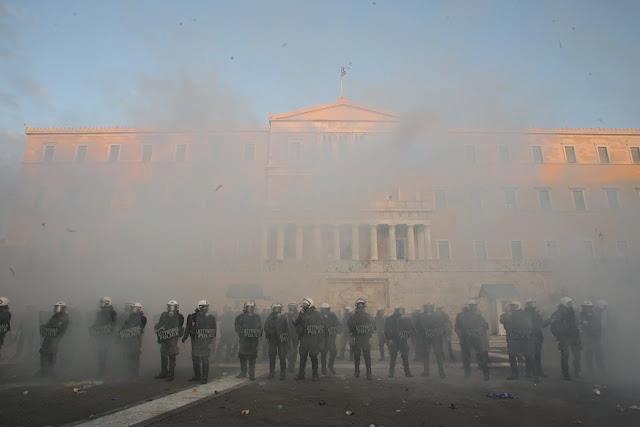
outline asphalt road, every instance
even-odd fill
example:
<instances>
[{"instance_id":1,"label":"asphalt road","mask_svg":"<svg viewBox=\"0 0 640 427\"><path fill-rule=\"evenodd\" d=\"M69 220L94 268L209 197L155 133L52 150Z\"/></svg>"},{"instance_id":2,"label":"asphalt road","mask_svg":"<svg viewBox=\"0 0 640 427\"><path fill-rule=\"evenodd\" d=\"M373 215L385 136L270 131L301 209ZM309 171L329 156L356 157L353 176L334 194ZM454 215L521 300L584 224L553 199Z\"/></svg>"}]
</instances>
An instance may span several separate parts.
<instances>
[{"instance_id":1,"label":"asphalt road","mask_svg":"<svg viewBox=\"0 0 640 427\"><path fill-rule=\"evenodd\" d=\"M640 426L640 411L627 408L640 402L640 384L607 385L600 387L600 396L594 393L593 384L585 379L569 382L561 380L558 374L535 385L529 380L509 381L505 379L508 373L506 369L493 369L492 380L483 382L479 371L469 380L465 380L459 367L449 367L447 379L417 377L388 379L382 375L386 370L382 363L376 366L375 372L378 376L372 381L352 378L350 366L344 363L339 368L337 377L324 377L318 382L285 380L261 380L157 421L152 425L161 426L206 425L245 426L315 425L320 426L346 425L377 426L454 426L465 425L492 426L567 426L572 425L595 426ZM494 400L485 396L491 392L511 392L514 399Z\"/></svg>"}]
</instances>

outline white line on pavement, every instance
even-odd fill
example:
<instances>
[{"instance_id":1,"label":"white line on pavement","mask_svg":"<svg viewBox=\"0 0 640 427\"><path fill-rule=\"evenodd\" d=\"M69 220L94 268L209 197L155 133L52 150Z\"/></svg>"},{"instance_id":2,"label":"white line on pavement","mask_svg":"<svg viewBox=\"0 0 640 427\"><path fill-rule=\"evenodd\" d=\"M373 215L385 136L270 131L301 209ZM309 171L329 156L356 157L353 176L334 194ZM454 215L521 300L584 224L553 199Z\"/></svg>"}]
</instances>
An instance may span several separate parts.
<instances>
[{"instance_id":1,"label":"white line on pavement","mask_svg":"<svg viewBox=\"0 0 640 427\"><path fill-rule=\"evenodd\" d=\"M198 401L249 383L248 379L238 379L234 377L225 377L206 384L197 386L150 401L143 403L87 421L78 423L72 425L79 426L129 426L144 422Z\"/></svg>"}]
</instances>

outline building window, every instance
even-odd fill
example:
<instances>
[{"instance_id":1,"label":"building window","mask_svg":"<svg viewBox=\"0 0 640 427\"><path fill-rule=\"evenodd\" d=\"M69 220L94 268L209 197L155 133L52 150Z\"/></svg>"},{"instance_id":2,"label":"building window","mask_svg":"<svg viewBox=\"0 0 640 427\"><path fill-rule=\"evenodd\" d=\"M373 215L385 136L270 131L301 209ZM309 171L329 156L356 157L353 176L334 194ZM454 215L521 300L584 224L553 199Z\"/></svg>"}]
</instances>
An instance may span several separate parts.
<instances>
[{"instance_id":1,"label":"building window","mask_svg":"<svg viewBox=\"0 0 640 427\"><path fill-rule=\"evenodd\" d=\"M618 210L620 207L619 203L618 190L614 189L605 189L606 194L609 207L612 210Z\"/></svg>"},{"instance_id":2,"label":"building window","mask_svg":"<svg viewBox=\"0 0 640 427\"><path fill-rule=\"evenodd\" d=\"M186 161L187 153L187 145L185 144L180 144L176 145L175 157L175 161L178 162L182 162Z\"/></svg>"},{"instance_id":3,"label":"building window","mask_svg":"<svg viewBox=\"0 0 640 427\"><path fill-rule=\"evenodd\" d=\"M548 189L539 189L538 192L539 198L540 208L544 210L550 210L551 208L551 201L550 190Z\"/></svg>"},{"instance_id":4,"label":"building window","mask_svg":"<svg viewBox=\"0 0 640 427\"><path fill-rule=\"evenodd\" d=\"M572 191L571 189L574 205L575 210L581 211L585 211L586 209L586 204L585 199L584 190L580 189L573 189Z\"/></svg>"},{"instance_id":5,"label":"building window","mask_svg":"<svg viewBox=\"0 0 640 427\"><path fill-rule=\"evenodd\" d=\"M523 253L522 242L520 241L512 241L511 244L511 250L512 260L515 262L521 262L523 259Z\"/></svg>"},{"instance_id":6,"label":"building window","mask_svg":"<svg viewBox=\"0 0 640 427\"><path fill-rule=\"evenodd\" d=\"M610 163L610 159L608 149L606 146L601 146L597 147L599 162L599 163L606 164Z\"/></svg>"},{"instance_id":7,"label":"building window","mask_svg":"<svg viewBox=\"0 0 640 427\"><path fill-rule=\"evenodd\" d=\"M50 162L54 160L55 152L55 145L51 144L49 144L44 147L43 160L46 162Z\"/></svg>"},{"instance_id":8,"label":"building window","mask_svg":"<svg viewBox=\"0 0 640 427\"><path fill-rule=\"evenodd\" d=\"M255 151L256 147L255 143L248 143L244 145L244 160L248 161L252 161L255 160Z\"/></svg>"},{"instance_id":9,"label":"building window","mask_svg":"<svg viewBox=\"0 0 640 427\"><path fill-rule=\"evenodd\" d=\"M545 258L550 259L556 259L558 256L558 245L556 240L545 240L544 243L544 252Z\"/></svg>"},{"instance_id":10,"label":"building window","mask_svg":"<svg viewBox=\"0 0 640 427\"><path fill-rule=\"evenodd\" d=\"M153 153L153 146L150 144L146 144L143 146L143 150L142 161L145 162L151 162Z\"/></svg>"},{"instance_id":11,"label":"building window","mask_svg":"<svg viewBox=\"0 0 640 427\"><path fill-rule=\"evenodd\" d=\"M517 210L517 203L516 190L514 189L505 189L504 191L505 203L505 207L510 210Z\"/></svg>"},{"instance_id":12,"label":"building window","mask_svg":"<svg viewBox=\"0 0 640 427\"><path fill-rule=\"evenodd\" d=\"M532 151L534 163L539 164L545 163L544 162L543 154L541 146L532 146Z\"/></svg>"},{"instance_id":13,"label":"building window","mask_svg":"<svg viewBox=\"0 0 640 427\"><path fill-rule=\"evenodd\" d=\"M435 193L435 206L436 210L441 210L446 209L447 205L446 194L445 190L436 190Z\"/></svg>"},{"instance_id":14,"label":"building window","mask_svg":"<svg viewBox=\"0 0 640 427\"><path fill-rule=\"evenodd\" d=\"M87 145L80 145L77 147L76 154L76 162L81 163L85 161L88 147Z\"/></svg>"},{"instance_id":15,"label":"building window","mask_svg":"<svg viewBox=\"0 0 640 427\"><path fill-rule=\"evenodd\" d=\"M474 249L476 260L482 261L486 261L487 260L487 256L486 243L484 240L476 240L478 241L474 241Z\"/></svg>"},{"instance_id":16,"label":"building window","mask_svg":"<svg viewBox=\"0 0 640 427\"><path fill-rule=\"evenodd\" d=\"M616 245L617 256L625 258L628 258L629 252L629 245L627 240L617 240Z\"/></svg>"},{"instance_id":17,"label":"building window","mask_svg":"<svg viewBox=\"0 0 640 427\"><path fill-rule=\"evenodd\" d=\"M501 145L499 149L500 153L500 160L504 163L509 163L511 160L510 151L509 146L505 145Z\"/></svg>"},{"instance_id":18,"label":"building window","mask_svg":"<svg viewBox=\"0 0 640 427\"><path fill-rule=\"evenodd\" d=\"M450 260L451 258L450 248L449 241L445 240L439 240L437 244L438 256L439 260Z\"/></svg>"},{"instance_id":19,"label":"building window","mask_svg":"<svg viewBox=\"0 0 640 427\"><path fill-rule=\"evenodd\" d=\"M295 141L290 143L290 159L293 160L300 160L301 158L301 144L299 141Z\"/></svg>"},{"instance_id":20,"label":"building window","mask_svg":"<svg viewBox=\"0 0 640 427\"><path fill-rule=\"evenodd\" d=\"M631 147L630 150L631 150L631 154L632 162L635 164L640 164L640 147Z\"/></svg>"},{"instance_id":21,"label":"building window","mask_svg":"<svg viewBox=\"0 0 640 427\"><path fill-rule=\"evenodd\" d=\"M575 148L574 146L564 146L564 150L567 163L577 163L577 159L576 155Z\"/></svg>"},{"instance_id":22,"label":"building window","mask_svg":"<svg viewBox=\"0 0 640 427\"><path fill-rule=\"evenodd\" d=\"M405 241L402 239L396 239L396 257L398 260L402 260L406 259L405 248Z\"/></svg>"},{"instance_id":23,"label":"building window","mask_svg":"<svg viewBox=\"0 0 640 427\"><path fill-rule=\"evenodd\" d=\"M117 162L119 158L120 150L120 145L111 145L109 150L109 154L108 161L111 162Z\"/></svg>"},{"instance_id":24,"label":"building window","mask_svg":"<svg viewBox=\"0 0 640 427\"><path fill-rule=\"evenodd\" d=\"M475 163L476 161L476 147L473 145L468 145L466 146L465 147L465 158L467 162L471 163Z\"/></svg>"}]
</instances>

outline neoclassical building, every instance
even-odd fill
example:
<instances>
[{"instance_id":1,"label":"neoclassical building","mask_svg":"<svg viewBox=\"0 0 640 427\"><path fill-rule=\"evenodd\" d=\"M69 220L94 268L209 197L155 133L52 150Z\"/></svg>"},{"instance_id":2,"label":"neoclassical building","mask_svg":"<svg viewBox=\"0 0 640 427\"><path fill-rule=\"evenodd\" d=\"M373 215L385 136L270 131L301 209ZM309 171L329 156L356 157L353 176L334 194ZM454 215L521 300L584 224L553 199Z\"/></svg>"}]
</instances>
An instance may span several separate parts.
<instances>
[{"instance_id":1,"label":"neoclassical building","mask_svg":"<svg viewBox=\"0 0 640 427\"><path fill-rule=\"evenodd\" d=\"M54 290L70 286L80 293L88 280L105 286L130 284L158 290L148 297L161 299L177 288L194 295L207 294L221 302L250 295L283 302L309 295L337 306L350 305L357 296L366 296L373 306L389 308L398 303L414 309L429 300L452 310L469 297L485 295L494 320L500 310L500 302L518 295L548 297L570 289L590 297L604 280L620 286L638 286L640 195L640 129L535 129L519 131L439 129L413 117L409 122L393 114L340 98L335 102L280 114L270 114L268 127L229 129L28 128L23 167L23 186L5 245L26 289L46 278Z\"/></svg>"}]
</instances>

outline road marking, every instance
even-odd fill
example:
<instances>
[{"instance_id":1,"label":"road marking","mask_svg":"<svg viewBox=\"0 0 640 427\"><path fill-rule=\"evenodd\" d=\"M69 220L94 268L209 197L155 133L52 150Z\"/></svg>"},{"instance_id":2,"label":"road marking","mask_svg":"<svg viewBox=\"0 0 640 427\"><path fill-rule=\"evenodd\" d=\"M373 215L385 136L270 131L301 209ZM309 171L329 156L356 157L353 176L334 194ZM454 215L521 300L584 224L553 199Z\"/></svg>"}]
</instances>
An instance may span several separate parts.
<instances>
[{"instance_id":1,"label":"road marking","mask_svg":"<svg viewBox=\"0 0 640 427\"><path fill-rule=\"evenodd\" d=\"M230 390L251 383L246 379L238 379L233 376L219 379L206 384L197 386L156 399L155 400L143 403L87 421L74 424L76 426L130 426L147 421L151 419L176 410L185 406L190 405L200 400L214 396Z\"/></svg>"}]
</instances>

